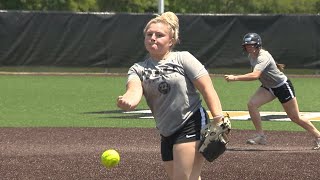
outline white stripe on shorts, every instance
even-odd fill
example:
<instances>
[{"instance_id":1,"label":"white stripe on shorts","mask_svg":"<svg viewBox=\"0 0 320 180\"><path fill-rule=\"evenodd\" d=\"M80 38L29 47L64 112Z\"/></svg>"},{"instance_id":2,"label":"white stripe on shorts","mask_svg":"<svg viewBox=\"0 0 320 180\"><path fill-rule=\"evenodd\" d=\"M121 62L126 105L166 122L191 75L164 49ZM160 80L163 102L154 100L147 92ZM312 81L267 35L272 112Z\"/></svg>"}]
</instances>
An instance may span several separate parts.
<instances>
[{"instance_id":1,"label":"white stripe on shorts","mask_svg":"<svg viewBox=\"0 0 320 180\"><path fill-rule=\"evenodd\" d=\"M203 128L206 124L206 115L204 111L204 108L200 107L201 121L201 128Z\"/></svg>"},{"instance_id":2,"label":"white stripe on shorts","mask_svg":"<svg viewBox=\"0 0 320 180\"><path fill-rule=\"evenodd\" d=\"M288 83L287 81L285 84L289 91L291 97L294 98L295 97L291 88L289 84Z\"/></svg>"}]
</instances>

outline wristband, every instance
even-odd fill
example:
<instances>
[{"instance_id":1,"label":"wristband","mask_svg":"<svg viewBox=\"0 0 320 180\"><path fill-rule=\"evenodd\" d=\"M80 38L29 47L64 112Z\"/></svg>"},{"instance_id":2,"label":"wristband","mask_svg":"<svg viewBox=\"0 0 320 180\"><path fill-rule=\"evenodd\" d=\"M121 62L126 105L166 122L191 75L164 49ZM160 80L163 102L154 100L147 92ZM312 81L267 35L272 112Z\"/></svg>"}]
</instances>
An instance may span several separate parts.
<instances>
[{"instance_id":1,"label":"wristband","mask_svg":"<svg viewBox=\"0 0 320 180\"><path fill-rule=\"evenodd\" d=\"M214 120L217 119L224 118L224 115L218 115L216 117L215 115L212 119Z\"/></svg>"}]
</instances>

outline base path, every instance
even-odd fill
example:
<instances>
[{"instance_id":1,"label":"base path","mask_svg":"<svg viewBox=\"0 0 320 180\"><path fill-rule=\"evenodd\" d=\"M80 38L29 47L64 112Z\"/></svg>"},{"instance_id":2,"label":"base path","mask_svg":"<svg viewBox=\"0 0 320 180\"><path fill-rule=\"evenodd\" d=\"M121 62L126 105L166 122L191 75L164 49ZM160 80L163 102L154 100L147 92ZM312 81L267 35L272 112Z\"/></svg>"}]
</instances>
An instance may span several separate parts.
<instances>
[{"instance_id":1,"label":"base path","mask_svg":"<svg viewBox=\"0 0 320 180\"><path fill-rule=\"evenodd\" d=\"M156 129L143 128L130 128L126 129L114 128L0 128L0 179L5 180L13 179L26 180L43 180L50 179L69 180L73 179L114 180L163 180L167 179L160 157L159 136ZM269 145L249 145L245 144L246 139L252 135L253 131L232 130L230 137L231 141L228 145L228 150L220 157L212 163L205 162L202 173L203 180L273 180L318 180L320 176L320 151L310 150L312 146L312 140L306 132L283 132L267 131ZM120 163L116 168L106 169L100 163L100 156L105 149L116 149L121 155Z\"/></svg>"},{"instance_id":2,"label":"base path","mask_svg":"<svg viewBox=\"0 0 320 180\"><path fill-rule=\"evenodd\" d=\"M261 113L260 111L261 118L262 120L269 121L290 121L290 120L285 112L276 112L266 111L262 111ZM228 113L229 115L231 120L250 120L250 116L248 111L225 111L224 113L225 117ZM150 110L136 110L134 111L127 111L123 112L124 114L129 115L133 115L138 118L147 119L153 119L153 117ZM300 112L300 115L310 120L311 121L319 121L320 123L320 112ZM207 111L209 118L213 119L212 118L210 111Z\"/></svg>"},{"instance_id":3,"label":"base path","mask_svg":"<svg viewBox=\"0 0 320 180\"><path fill-rule=\"evenodd\" d=\"M285 112L280 112L262 111L264 112L260 112L261 118L262 120L269 121L291 121ZM250 120L250 116L248 111L228 111L223 113L227 113L230 115L231 119L238 120ZM310 120L311 121L319 121L320 123L320 112L300 112L300 115L305 118Z\"/></svg>"}]
</instances>

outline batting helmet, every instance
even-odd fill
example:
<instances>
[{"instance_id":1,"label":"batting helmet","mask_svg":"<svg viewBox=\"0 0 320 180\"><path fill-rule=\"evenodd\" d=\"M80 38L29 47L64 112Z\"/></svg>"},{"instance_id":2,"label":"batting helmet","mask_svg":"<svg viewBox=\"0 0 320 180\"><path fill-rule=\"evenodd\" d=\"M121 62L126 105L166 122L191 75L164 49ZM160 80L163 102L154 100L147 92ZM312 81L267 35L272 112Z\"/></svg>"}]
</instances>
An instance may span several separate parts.
<instances>
[{"instance_id":1,"label":"batting helmet","mask_svg":"<svg viewBox=\"0 0 320 180\"><path fill-rule=\"evenodd\" d=\"M243 41L242 46L249 44L252 45L256 45L256 48L258 48L262 46L262 41L260 36L256 33L248 33L243 37Z\"/></svg>"}]
</instances>

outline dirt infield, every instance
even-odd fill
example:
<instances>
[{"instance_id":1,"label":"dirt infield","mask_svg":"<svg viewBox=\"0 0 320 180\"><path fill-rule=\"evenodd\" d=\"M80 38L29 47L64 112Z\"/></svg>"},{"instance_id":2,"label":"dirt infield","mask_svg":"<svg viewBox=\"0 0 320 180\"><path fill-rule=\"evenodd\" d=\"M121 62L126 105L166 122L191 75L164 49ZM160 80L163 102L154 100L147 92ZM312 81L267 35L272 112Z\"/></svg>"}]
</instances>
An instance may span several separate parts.
<instances>
[{"instance_id":1,"label":"dirt infield","mask_svg":"<svg viewBox=\"0 0 320 180\"><path fill-rule=\"evenodd\" d=\"M110 128L0 128L0 179L4 180L11 179L27 180L63 179L67 180L76 179L91 179L98 180L102 179L119 180L136 180L140 179L157 180L162 180L167 179L166 175L161 163L159 149L159 136L155 129L148 129L132 128L128 129ZM266 146L249 146L244 143L247 137L251 136L252 131L245 131L233 130L231 134L231 141L225 154L214 162L210 163L206 162L203 169L202 180L213 180L217 179L232 180L236 179L257 180L276 180L280 179L291 180L320 179L320 151L309 150L312 145L312 141L306 132L277 132L271 131L267 132L270 143ZM121 155L121 160L120 165L112 169L106 169L100 163L100 156L103 151L110 148L115 148Z\"/></svg>"}]
</instances>

